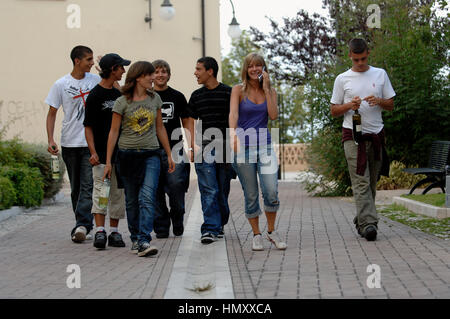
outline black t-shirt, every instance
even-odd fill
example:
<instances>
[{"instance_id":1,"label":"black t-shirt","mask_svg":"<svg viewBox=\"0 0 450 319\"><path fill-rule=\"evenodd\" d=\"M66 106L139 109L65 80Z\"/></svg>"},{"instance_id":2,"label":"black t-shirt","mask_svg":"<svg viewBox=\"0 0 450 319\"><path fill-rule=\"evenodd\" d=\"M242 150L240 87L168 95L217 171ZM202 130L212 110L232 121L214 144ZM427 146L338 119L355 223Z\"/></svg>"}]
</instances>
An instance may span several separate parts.
<instances>
[{"instance_id":1,"label":"black t-shirt","mask_svg":"<svg viewBox=\"0 0 450 319\"><path fill-rule=\"evenodd\" d=\"M87 98L86 103L84 126L90 126L93 132L95 147L101 163L106 165L106 160L107 142L112 120L112 110L116 99L122 95L119 90L113 87L112 89L106 89L99 85L96 85L91 91Z\"/></svg>"},{"instance_id":2,"label":"black t-shirt","mask_svg":"<svg viewBox=\"0 0 450 319\"><path fill-rule=\"evenodd\" d=\"M195 90L191 95L188 106L189 115L195 119L200 119L202 122L202 136L208 128L217 128L221 130L223 139L227 139L226 130L229 126L230 99L232 88L220 82L217 87L211 90L210 90L205 87ZM207 144L211 141L204 137L203 138L203 145Z\"/></svg>"},{"instance_id":3,"label":"black t-shirt","mask_svg":"<svg viewBox=\"0 0 450 319\"><path fill-rule=\"evenodd\" d=\"M180 119L189 117L187 110L187 101L184 95L180 92L170 87L169 86L166 90L162 91L154 91L160 96L163 103L161 109L163 122L166 129L169 141L171 148L176 144L182 141L182 135L176 133L173 140L171 137L174 130L181 127ZM160 146L162 149L162 145L160 142Z\"/></svg>"}]
</instances>

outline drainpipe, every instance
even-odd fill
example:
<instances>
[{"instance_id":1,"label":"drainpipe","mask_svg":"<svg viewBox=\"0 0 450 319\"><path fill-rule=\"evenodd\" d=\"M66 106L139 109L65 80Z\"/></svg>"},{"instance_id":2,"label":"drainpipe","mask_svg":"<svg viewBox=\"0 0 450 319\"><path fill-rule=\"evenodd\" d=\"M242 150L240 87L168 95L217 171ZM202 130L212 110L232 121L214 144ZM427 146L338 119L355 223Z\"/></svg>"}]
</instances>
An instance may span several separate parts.
<instances>
[{"instance_id":1,"label":"drainpipe","mask_svg":"<svg viewBox=\"0 0 450 319\"><path fill-rule=\"evenodd\" d=\"M201 6L202 24L202 37L201 35L202 41L202 55L203 57L206 56L206 48L205 31L205 0L201 0Z\"/></svg>"}]
</instances>

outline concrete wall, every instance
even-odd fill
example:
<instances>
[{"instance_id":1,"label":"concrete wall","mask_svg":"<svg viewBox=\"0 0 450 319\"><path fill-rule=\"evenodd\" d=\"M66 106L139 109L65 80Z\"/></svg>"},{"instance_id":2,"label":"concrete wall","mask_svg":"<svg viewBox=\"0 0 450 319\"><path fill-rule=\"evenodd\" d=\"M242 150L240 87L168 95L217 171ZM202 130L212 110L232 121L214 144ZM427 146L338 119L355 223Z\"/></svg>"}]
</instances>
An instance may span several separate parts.
<instances>
[{"instance_id":1,"label":"concrete wall","mask_svg":"<svg viewBox=\"0 0 450 319\"><path fill-rule=\"evenodd\" d=\"M166 21L159 17L159 10L162 0L152 0L152 28L143 20L148 12L148 0L0 0L0 51L1 71L0 100L0 128L10 123L6 136L8 138L18 134L22 139L32 142L47 142L45 123L48 107L44 102L50 88L57 79L71 71L72 63L69 56L72 48L80 44L90 47L94 52L94 56L114 52L131 61L144 60L152 61L158 58L162 58L168 61L172 69L172 78L168 84L183 92L188 100L192 91L199 87L193 75L196 61L202 54L202 40L192 38L200 38L202 34L201 23L201 0L170 0L177 12L172 20ZM206 0L206 54L214 57L220 62L220 45L219 0ZM55 139L59 145L62 114L59 110L55 132ZM72 4L79 5L80 28L72 27L77 24L77 12L70 9ZM91 72L97 73L94 67Z\"/></svg>"}]
</instances>

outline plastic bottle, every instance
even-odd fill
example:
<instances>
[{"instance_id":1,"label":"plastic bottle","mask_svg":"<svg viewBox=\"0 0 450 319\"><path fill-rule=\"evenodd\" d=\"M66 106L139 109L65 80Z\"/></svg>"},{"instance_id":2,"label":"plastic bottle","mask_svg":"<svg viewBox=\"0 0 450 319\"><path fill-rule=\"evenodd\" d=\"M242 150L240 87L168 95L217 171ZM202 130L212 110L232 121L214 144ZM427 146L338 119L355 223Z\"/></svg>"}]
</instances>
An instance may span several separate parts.
<instances>
[{"instance_id":1,"label":"plastic bottle","mask_svg":"<svg viewBox=\"0 0 450 319\"><path fill-rule=\"evenodd\" d=\"M110 188L111 184L110 179L106 178L105 179L102 186L100 191L99 202L99 207L102 208L106 208L108 204L109 198Z\"/></svg>"}]
</instances>

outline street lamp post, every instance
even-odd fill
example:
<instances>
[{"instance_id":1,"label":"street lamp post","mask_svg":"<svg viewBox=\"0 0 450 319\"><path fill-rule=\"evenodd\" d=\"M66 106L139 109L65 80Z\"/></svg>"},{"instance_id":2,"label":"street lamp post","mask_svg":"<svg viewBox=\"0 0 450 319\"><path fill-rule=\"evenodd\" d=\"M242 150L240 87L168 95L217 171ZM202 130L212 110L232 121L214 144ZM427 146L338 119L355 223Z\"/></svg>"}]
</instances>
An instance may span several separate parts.
<instances>
[{"instance_id":1,"label":"street lamp post","mask_svg":"<svg viewBox=\"0 0 450 319\"><path fill-rule=\"evenodd\" d=\"M241 33L241 30L238 22L235 16L235 11L233 2L230 0L230 2L232 6L233 17L228 29L228 34L232 39L236 39L240 37Z\"/></svg>"},{"instance_id":2,"label":"street lamp post","mask_svg":"<svg viewBox=\"0 0 450 319\"><path fill-rule=\"evenodd\" d=\"M173 18L175 14L175 10L173 6L170 2L170 0L164 0L162 4L161 5L159 12L160 17L164 19L165 20L169 20ZM146 15L145 20L146 23L149 23L149 27L151 30L152 13L151 4L151 0L148 0L149 4L149 13Z\"/></svg>"}]
</instances>

